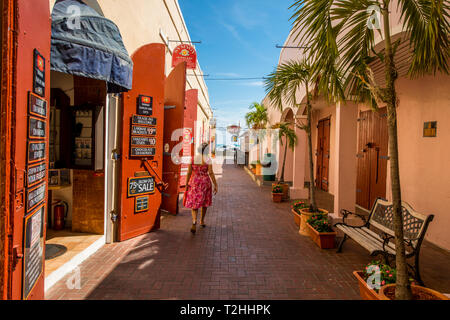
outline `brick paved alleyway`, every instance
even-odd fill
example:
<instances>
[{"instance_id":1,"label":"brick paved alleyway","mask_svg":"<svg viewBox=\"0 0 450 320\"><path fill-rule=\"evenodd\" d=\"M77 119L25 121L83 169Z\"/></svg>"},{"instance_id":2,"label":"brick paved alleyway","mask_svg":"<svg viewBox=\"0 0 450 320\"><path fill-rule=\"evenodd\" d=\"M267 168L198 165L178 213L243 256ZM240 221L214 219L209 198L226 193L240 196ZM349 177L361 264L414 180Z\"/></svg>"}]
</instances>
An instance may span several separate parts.
<instances>
[{"instance_id":1,"label":"brick paved alleyway","mask_svg":"<svg viewBox=\"0 0 450 320\"><path fill-rule=\"evenodd\" d=\"M334 250L322 251L309 239L299 235L289 211L289 203L275 204L271 202L270 193L267 189L259 188L242 169L227 166L219 179L219 192L206 220L207 228L198 230L194 237L189 231L191 218L189 210L181 209L179 217L165 216L160 230L129 241L105 246L81 265L81 290L68 290L66 284L67 277L54 286L46 295L47 299L359 299L358 289L352 271L363 267L370 259L366 252L351 241L347 242L343 254L336 254ZM440 284L450 288L450 281L447 274L450 259L448 255L436 256L432 265L426 264L424 280L432 280L435 288Z\"/></svg>"}]
</instances>

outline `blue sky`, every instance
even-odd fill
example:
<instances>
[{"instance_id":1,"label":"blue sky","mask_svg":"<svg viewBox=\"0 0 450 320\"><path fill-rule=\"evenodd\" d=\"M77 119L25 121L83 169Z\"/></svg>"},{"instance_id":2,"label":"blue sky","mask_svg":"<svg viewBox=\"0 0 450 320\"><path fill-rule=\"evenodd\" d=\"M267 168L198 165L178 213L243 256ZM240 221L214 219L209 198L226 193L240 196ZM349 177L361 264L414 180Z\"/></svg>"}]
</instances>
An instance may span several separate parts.
<instances>
[{"instance_id":1,"label":"blue sky","mask_svg":"<svg viewBox=\"0 0 450 320\"><path fill-rule=\"evenodd\" d=\"M282 45L288 36L291 25L289 19L292 13L288 8L294 0L178 0L180 4L192 41L203 41L196 45L199 61L204 73L211 75L205 78L209 92L211 105L219 126L224 126L241 121L241 127L245 125L244 116L253 101L261 102L265 95L262 80L232 81L208 81L209 78L263 77L273 71L278 62L280 50L275 47L276 44Z\"/></svg>"}]
</instances>

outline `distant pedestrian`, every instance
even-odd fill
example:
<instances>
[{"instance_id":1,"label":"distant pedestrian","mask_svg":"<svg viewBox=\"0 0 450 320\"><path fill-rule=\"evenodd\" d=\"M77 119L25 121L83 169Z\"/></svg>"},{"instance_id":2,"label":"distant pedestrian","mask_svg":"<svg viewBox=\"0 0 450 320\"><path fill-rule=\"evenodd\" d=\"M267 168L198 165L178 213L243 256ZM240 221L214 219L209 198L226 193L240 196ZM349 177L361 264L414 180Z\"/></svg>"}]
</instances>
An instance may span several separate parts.
<instances>
[{"instance_id":1,"label":"distant pedestrian","mask_svg":"<svg viewBox=\"0 0 450 320\"><path fill-rule=\"evenodd\" d=\"M201 207L201 216L200 225L205 228L205 218L207 210L212 204L212 192L217 193L218 189L210 157L204 153L209 152L209 144L203 143L199 149L201 155L195 157L193 163L189 164L186 180L186 191L184 195L184 207L192 209L192 224L191 231L194 235L196 232L198 211ZM212 182L215 186L213 191Z\"/></svg>"},{"instance_id":2,"label":"distant pedestrian","mask_svg":"<svg viewBox=\"0 0 450 320\"><path fill-rule=\"evenodd\" d=\"M238 152L237 148L234 148L234 161L235 167L238 163Z\"/></svg>"}]
</instances>

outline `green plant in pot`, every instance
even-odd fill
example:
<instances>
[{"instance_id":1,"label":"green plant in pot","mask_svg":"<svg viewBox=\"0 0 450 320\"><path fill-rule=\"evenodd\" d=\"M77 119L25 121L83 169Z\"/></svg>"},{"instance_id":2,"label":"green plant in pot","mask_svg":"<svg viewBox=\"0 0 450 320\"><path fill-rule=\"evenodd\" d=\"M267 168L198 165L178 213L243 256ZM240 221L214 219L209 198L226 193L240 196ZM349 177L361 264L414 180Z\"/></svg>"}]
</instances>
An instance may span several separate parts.
<instances>
[{"instance_id":1,"label":"green plant in pot","mask_svg":"<svg viewBox=\"0 0 450 320\"><path fill-rule=\"evenodd\" d=\"M273 186L272 187L272 198L273 202L277 202L278 203L282 201L283 190L281 185L275 185Z\"/></svg>"},{"instance_id":2,"label":"green plant in pot","mask_svg":"<svg viewBox=\"0 0 450 320\"><path fill-rule=\"evenodd\" d=\"M308 204L302 201L295 201L291 206L291 210L294 217L294 221L296 225L300 227L301 221L301 211L302 209L306 209L310 206Z\"/></svg>"},{"instance_id":3,"label":"green plant in pot","mask_svg":"<svg viewBox=\"0 0 450 320\"><path fill-rule=\"evenodd\" d=\"M322 249L331 249L335 247L336 232L332 229L331 225L328 220L328 217L321 214L315 214L310 217L307 221L307 225L309 229L309 234L312 240Z\"/></svg>"}]
</instances>

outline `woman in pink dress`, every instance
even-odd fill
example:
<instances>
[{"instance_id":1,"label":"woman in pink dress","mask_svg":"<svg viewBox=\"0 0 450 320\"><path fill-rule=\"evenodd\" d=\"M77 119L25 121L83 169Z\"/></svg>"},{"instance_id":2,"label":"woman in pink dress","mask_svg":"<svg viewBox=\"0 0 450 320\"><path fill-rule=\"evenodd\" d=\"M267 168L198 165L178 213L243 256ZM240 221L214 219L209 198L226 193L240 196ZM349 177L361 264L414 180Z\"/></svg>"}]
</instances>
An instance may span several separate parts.
<instances>
[{"instance_id":1,"label":"woman in pink dress","mask_svg":"<svg viewBox=\"0 0 450 320\"><path fill-rule=\"evenodd\" d=\"M187 181L186 191L184 195L184 206L188 208L192 209L192 223L191 232L195 235L197 223L198 210L201 208L201 216L200 225L205 228L205 223L204 221L208 207L210 207L212 203L212 181L214 185L214 194L216 194L218 190L217 184L210 159L205 153L209 151L209 145L207 143L203 143L200 148L201 156L197 157L193 163L189 165L186 181Z\"/></svg>"}]
</instances>

